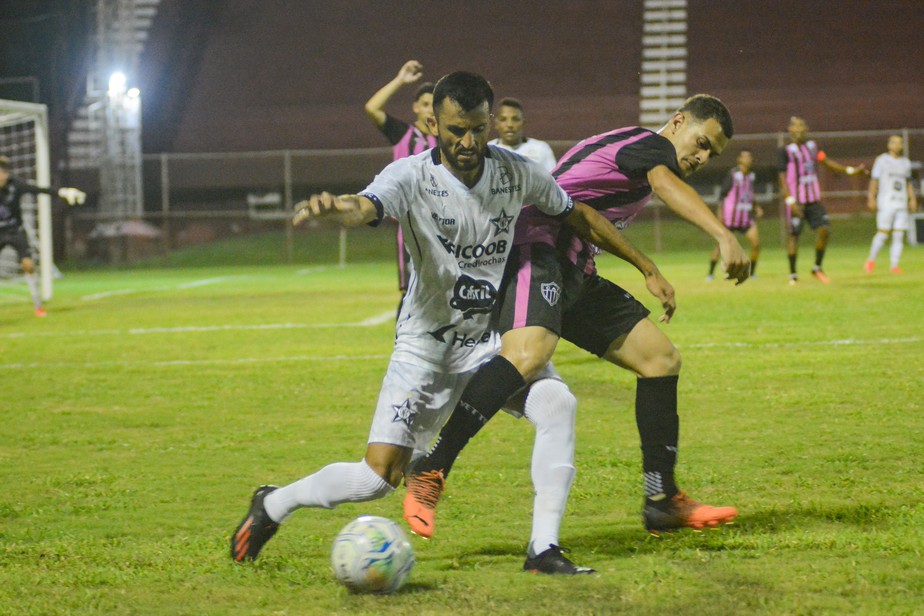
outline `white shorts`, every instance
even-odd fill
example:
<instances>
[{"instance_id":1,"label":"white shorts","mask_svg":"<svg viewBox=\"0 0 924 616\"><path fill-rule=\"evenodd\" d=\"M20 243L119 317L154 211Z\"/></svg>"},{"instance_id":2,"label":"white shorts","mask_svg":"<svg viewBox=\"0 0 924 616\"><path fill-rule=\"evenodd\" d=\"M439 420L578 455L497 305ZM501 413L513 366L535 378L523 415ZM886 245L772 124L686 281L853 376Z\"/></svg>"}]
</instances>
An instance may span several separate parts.
<instances>
[{"instance_id":1,"label":"white shorts","mask_svg":"<svg viewBox=\"0 0 924 616\"><path fill-rule=\"evenodd\" d=\"M907 231L909 224L909 214L907 208L887 207L877 207L877 229L882 230L890 230Z\"/></svg>"},{"instance_id":2,"label":"white shorts","mask_svg":"<svg viewBox=\"0 0 924 616\"><path fill-rule=\"evenodd\" d=\"M391 360L386 371L369 434L368 443L385 443L409 448L419 452L428 451L431 442L454 410L460 396L477 369L462 373L448 374L412 364ZM522 417L524 395L514 395L504 410L517 417ZM535 380L549 378L561 380L550 362Z\"/></svg>"}]
</instances>

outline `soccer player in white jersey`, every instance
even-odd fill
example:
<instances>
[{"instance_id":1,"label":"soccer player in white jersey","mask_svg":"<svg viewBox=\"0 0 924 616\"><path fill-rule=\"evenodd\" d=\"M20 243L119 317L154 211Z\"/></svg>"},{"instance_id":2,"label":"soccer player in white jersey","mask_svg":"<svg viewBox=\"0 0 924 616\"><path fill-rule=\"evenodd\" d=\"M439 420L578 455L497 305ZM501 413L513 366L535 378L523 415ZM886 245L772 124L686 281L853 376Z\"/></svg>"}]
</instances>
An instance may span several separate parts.
<instances>
[{"instance_id":1,"label":"soccer player in white jersey","mask_svg":"<svg viewBox=\"0 0 924 616\"><path fill-rule=\"evenodd\" d=\"M510 150L538 163L549 172L553 169L557 161L552 149L546 142L524 136L525 116L521 102L514 98L507 97L502 99L498 106L497 114L494 119L494 124L499 137L490 141L488 145L493 145Z\"/></svg>"},{"instance_id":2,"label":"soccer player in white jersey","mask_svg":"<svg viewBox=\"0 0 924 616\"><path fill-rule=\"evenodd\" d=\"M909 211L917 212L917 202L911 178L911 164L909 159L903 155L903 138L899 135L890 135L887 144L887 152L880 155L875 159L868 190L868 208L876 213L877 231L872 241L869 255L864 267L867 273L873 273L877 256L891 234L892 238L890 250L890 271L895 274L902 273L899 263L903 248L903 238L909 223Z\"/></svg>"},{"instance_id":3,"label":"soccer player in white jersey","mask_svg":"<svg viewBox=\"0 0 924 616\"><path fill-rule=\"evenodd\" d=\"M455 72L440 79L434 91L433 131L438 137L438 148L391 163L358 195L317 194L297 206L296 224L308 218L327 218L345 225L376 224L388 214L399 221L411 255L411 279L397 322L395 346L382 385L363 461L328 465L313 474L283 487L262 486L254 492L248 513L231 537L231 557L236 561L254 560L285 519L299 508L332 508L346 502L362 502L384 497L396 488L413 457L424 453L480 365L496 361L499 341L490 320L512 243L514 228L522 207L532 204L550 217L562 219L580 235L647 272L648 287L671 315L674 309L673 290L650 261L634 250L608 221L588 205L572 201L547 172L533 162L487 144L493 93L487 81L471 72ZM538 427L532 469L535 491L533 536L524 568L545 573L587 573L591 570L573 565L557 546L557 534L574 473L574 397L548 365L527 394L523 414Z\"/></svg>"}]
</instances>

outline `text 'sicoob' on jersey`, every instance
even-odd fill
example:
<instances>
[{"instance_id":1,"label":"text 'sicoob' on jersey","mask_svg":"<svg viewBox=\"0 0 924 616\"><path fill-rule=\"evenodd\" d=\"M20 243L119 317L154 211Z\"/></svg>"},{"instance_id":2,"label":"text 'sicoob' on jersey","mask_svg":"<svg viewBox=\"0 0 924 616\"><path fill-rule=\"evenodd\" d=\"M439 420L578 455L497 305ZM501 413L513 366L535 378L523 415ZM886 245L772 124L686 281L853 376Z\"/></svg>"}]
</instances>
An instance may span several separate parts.
<instances>
[{"instance_id":1,"label":"text 'sicoob' on jersey","mask_svg":"<svg viewBox=\"0 0 924 616\"><path fill-rule=\"evenodd\" d=\"M533 204L550 216L566 217L573 208L571 199L541 167L513 153L488 146L483 175L474 187L468 188L442 165L438 148L393 162L383 170L361 194L376 203L380 219L387 215L395 218L402 228L405 244L411 256L411 280L399 314L393 359L430 367L448 372L462 372L475 368L496 352L497 339L490 326L490 314L496 301L506 262L513 244L514 228L523 205Z\"/></svg>"}]
</instances>

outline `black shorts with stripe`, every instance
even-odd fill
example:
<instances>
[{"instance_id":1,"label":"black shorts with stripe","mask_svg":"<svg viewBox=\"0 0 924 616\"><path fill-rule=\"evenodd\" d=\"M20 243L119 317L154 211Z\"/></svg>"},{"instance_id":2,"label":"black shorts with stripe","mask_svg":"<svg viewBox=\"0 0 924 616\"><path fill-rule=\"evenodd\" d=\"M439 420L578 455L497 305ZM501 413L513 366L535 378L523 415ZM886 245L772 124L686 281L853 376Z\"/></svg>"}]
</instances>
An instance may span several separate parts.
<instances>
[{"instance_id":1,"label":"black shorts with stripe","mask_svg":"<svg viewBox=\"0 0 924 616\"><path fill-rule=\"evenodd\" d=\"M583 349L602 357L613 341L630 332L638 322L648 317L650 311L629 293L617 285L597 275L587 276L575 266L562 258L553 247L542 244L530 244L515 247L509 259L496 316L498 329L501 333L528 326L542 326Z\"/></svg>"}]
</instances>

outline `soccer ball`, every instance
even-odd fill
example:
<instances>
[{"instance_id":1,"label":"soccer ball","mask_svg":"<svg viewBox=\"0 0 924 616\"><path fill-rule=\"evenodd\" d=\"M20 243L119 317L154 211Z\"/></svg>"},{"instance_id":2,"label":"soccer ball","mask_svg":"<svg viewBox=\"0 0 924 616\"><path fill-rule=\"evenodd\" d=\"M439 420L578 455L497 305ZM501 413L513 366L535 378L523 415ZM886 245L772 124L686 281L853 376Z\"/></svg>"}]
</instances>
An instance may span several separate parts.
<instances>
[{"instance_id":1,"label":"soccer ball","mask_svg":"<svg viewBox=\"0 0 924 616\"><path fill-rule=\"evenodd\" d=\"M365 593L388 594L396 591L404 585L415 562L412 546L401 528L394 522L384 517L372 516L361 516L345 526L334 540L331 557L333 570L338 580L354 593Z\"/></svg>"}]
</instances>

